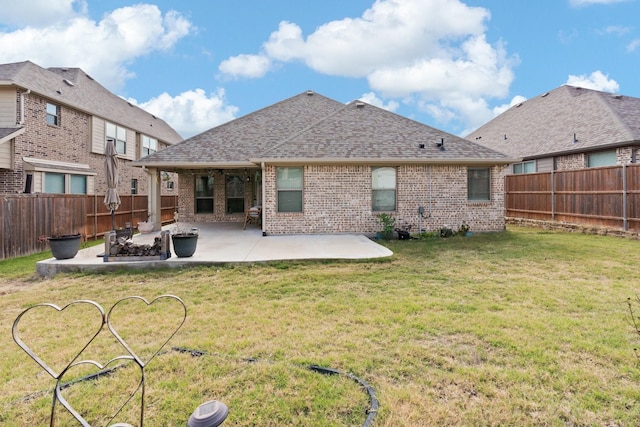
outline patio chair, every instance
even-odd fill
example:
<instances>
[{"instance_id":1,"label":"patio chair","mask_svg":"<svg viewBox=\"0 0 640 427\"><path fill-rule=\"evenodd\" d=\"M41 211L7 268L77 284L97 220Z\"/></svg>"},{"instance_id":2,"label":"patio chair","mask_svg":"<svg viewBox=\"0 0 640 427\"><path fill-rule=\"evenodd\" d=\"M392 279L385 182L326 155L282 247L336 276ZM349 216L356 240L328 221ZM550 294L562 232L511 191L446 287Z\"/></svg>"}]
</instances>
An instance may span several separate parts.
<instances>
[{"instance_id":1,"label":"patio chair","mask_svg":"<svg viewBox=\"0 0 640 427\"><path fill-rule=\"evenodd\" d=\"M245 230L248 223L252 223L259 224L261 223L261 207L259 206L256 206L252 207L247 211L245 215L245 219L244 223L243 230Z\"/></svg>"}]
</instances>

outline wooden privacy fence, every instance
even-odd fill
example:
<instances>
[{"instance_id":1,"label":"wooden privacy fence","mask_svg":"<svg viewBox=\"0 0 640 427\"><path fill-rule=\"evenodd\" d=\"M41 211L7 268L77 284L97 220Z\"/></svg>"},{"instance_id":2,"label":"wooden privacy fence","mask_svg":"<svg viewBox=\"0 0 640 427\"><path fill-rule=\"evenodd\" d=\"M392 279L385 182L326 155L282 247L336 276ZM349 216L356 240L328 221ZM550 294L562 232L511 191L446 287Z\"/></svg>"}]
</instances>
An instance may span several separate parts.
<instances>
[{"instance_id":1,"label":"wooden privacy fence","mask_svg":"<svg viewBox=\"0 0 640 427\"><path fill-rule=\"evenodd\" d=\"M47 249L46 236L81 233L87 240L100 238L113 227L111 213L103 203L104 195L20 194L22 195L5 195L0 198L0 260L36 253ZM141 195L121 196L121 205L115 212L115 228L124 227L128 221L135 227L137 223L148 219L147 204L147 196ZM177 196L162 196L161 207L162 224L172 222L177 205Z\"/></svg>"},{"instance_id":2,"label":"wooden privacy fence","mask_svg":"<svg viewBox=\"0 0 640 427\"><path fill-rule=\"evenodd\" d=\"M507 175L505 185L505 208L507 217L564 222L625 230L640 231L640 164L607 167L543 173Z\"/></svg>"}]
</instances>

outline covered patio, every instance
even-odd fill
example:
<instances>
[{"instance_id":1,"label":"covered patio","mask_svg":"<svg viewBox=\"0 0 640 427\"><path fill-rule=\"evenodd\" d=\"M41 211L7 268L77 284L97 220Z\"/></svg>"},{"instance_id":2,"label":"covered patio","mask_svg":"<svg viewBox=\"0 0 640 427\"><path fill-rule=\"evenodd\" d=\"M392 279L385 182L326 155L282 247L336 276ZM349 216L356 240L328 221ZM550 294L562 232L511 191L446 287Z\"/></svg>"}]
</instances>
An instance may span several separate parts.
<instances>
[{"instance_id":1,"label":"covered patio","mask_svg":"<svg viewBox=\"0 0 640 427\"><path fill-rule=\"evenodd\" d=\"M36 264L36 271L39 276L50 277L60 272L96 272L132 269L177 268L199 265L217 265L231 263L239 263L262 262L280 260L331 259L367 259L391 256L393 253L387 248L360 234L336 234L264 236L260 226L249 224L244 231L242 222L206 223L182 224L200 231L195 255L187 258L179 258L174 255L166 260L119 262L105 262L99 255L104 252L104 245L98 245L80 250L74 258L63 260L53 258L41 261ZM160 233L154 232L149 234L135 234L132 241L137 244L151 244ZM173 225L162 227L171 230Z\"/></svg>"}]
</instances>

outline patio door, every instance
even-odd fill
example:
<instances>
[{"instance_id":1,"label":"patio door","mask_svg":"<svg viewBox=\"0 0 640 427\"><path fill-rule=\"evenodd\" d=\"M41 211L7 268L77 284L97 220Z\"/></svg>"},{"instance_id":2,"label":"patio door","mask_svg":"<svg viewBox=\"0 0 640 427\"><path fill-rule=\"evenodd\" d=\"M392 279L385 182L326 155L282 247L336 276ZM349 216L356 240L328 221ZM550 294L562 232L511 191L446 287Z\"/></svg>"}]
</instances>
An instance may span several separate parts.
<instances>
[{"instance_id":1,"label":"patio door","mask_svg":"<svg viewBox=\"0 0 640 427\"><path fill-rule=\"evenodd\" d=\"M226 175L226 214L243 213L245 210L245 177L242 175Z\"/></svg>"}]
</instances>

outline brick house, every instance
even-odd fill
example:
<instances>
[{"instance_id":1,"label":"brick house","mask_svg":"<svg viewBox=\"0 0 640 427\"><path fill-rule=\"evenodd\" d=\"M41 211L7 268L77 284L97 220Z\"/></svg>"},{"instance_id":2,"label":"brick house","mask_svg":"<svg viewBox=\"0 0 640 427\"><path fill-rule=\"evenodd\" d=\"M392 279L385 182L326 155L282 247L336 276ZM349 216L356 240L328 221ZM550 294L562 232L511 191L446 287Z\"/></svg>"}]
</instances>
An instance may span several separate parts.
<instances>
[{"instance_id":1,"label":"brick house","mask_svg":"<svg viewBox=\"0 0 640 427\"><path fill-rule=\"evenodd\" d=\"M577 87L565 85L514 106L468 135L466 139L522 160L507 167L507 173L527 173L569 170L636 163L640 144L640 98L636 98Z\"/></svg>"},{"instance_id":2,"label":"brick house","mask_svg":"<svg viewBox=\"0 0 640 427\"><path fill-rule=\"evenodd\" d=\"M115 140L120 160L120 185L118 189L121 195L147 194L149 177L145 171L130 164L135 160L181 141L180 135L165 122L108 91L79 68L43 68L29 61L0 65L0 194L41 193L104 194L106 187L103 164L105 143L108 137ZM171 177L165 173L161 191L166 195L174 191Z\"/></svg>"},{"instance_id":3,"label":"brick house","mask_svg":"<svg viewBox=\"0 0 640 427\"><path fill-rule=\"evenodd\" d=\"M179 207L181 220L188 222L243 222L248 208L258 205L262 208L262 231L268 234L337 233L375 233L381 229L376 214L389 213L395 217L400 225L411 225L411 230L433 230L445 226L457 228L464 222L477 231L504 230L504 205L503 182L504 165L515 162L506 155L360 101L343 104L311 91L307 91L209 130L134 163L150 170L172 170L180 176Z\"/></svg>"}]
</instances>

